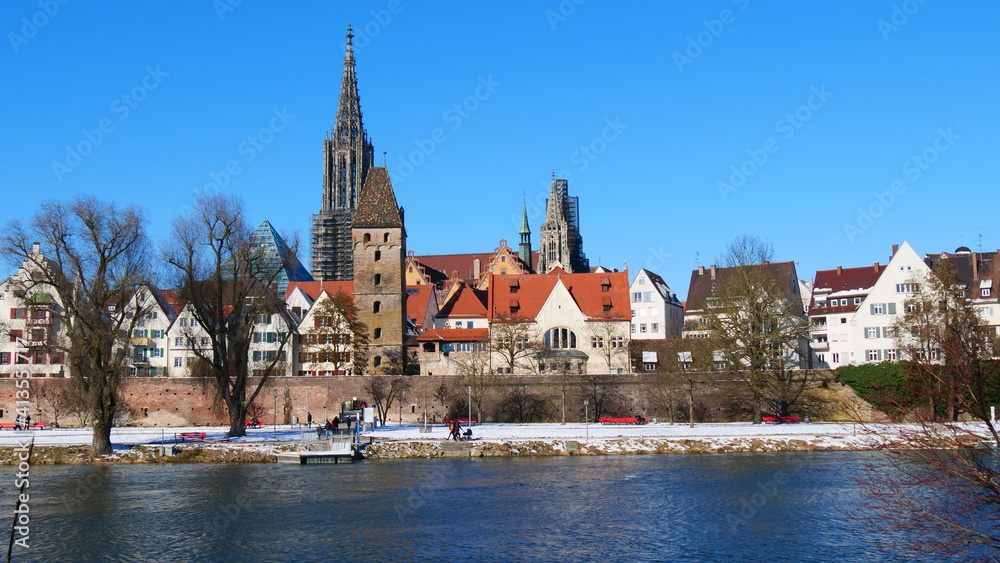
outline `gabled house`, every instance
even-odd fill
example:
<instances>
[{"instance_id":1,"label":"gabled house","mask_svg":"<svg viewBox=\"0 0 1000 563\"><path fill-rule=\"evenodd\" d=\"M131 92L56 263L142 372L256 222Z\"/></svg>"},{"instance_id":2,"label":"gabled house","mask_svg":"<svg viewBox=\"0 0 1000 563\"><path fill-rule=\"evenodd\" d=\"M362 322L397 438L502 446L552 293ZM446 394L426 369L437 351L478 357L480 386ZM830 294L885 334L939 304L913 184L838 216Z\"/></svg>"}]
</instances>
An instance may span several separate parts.
<instances>
[{"instance_id":1,"label":"gabled house","mask_svg":"<svg viewBox=\"0 0 1000 563\"><path fill-rule=\"evenodd\" d=\"M532 342L525 345L532 350L511 369L493 349L493 364L497 369L516 372L561 373L623 373L628 370L628 352L630 316L628 272L568 274L558 267L547 274L515 275L492 275L488 304L491 333L501 331L515 323L525 326Z\"/></svg>"},{"instance_id":2,"label":"gabled house","mask_svg":"<svg viewBox=\"0 0 1000 563\"><path fill-rule=\"evenodd\" d=\"M113 315L125 315L127 319L135 315L140 315L134 322L134 327L130 336L131 355L128 375L137 376L166 377L170 373L169 340L169 329L176 315L172 306L166 295L154 286L146 284L138 288L124 305L109 303L108 308L114 307L116 311L108 311Z\"/></svg>"},{"instance_id":3,"label":"gabled house","mask_svg":"<svg viewBox=\"0 0 1000 563\"><path fill-rule=\"evenodd\" d=\"M674 338L680 338L683 327L683 309L677 296L660 276L644 268L639 271L630 288L631 302L631 337L635 340Z\"/></svg>"},{"instance_id":4,"label":"gabled house","mask_svg":"<svg viewBox=\"0 0 1000 563\"><path fill-rule=\"evenodd\" d=\"M842 365L850 364L856 352L853 325L854 316L887 267L876 262L873 266L850 268L837 267L837 269L817 271L813 285L812 297L808 310L810 333L811 360L814 368L825 369L834 369Z\"/></svg>"},{"instance_id":5,"label":"gabled house","mask_svg":"<svg viewBox=\"0 0 1000 563\"><path fill-rule=\"evenodd\" d=\"M34 286L29 282L35 275L38 265L55 266L42 254L39 243L34 243L32 256L24 261L16 273L0 282L0 378L10 378L16 373L27 373L32 377L68 377L64 351L65 345L62 326L64 313L58 295L52 290Z\"/></svg>"}]
</instances>

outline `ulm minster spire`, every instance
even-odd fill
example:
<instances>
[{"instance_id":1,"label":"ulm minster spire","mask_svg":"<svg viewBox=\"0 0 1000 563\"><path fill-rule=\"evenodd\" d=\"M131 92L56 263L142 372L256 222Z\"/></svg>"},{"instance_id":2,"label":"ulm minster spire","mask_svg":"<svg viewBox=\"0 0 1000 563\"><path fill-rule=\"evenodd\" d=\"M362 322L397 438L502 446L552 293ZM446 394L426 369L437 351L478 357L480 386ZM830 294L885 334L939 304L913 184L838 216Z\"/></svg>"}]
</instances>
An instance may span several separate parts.
<instances>
[{"instance_id":1,"label":"ulm minster spire","mask_svg":"<svg viewBox=\"0 0 1000 563\"><path fill-rule=\"evenodd\" d=\"M312 241L312 267L314 278L322 280L353 280L353 262L350 230L357 201L366 176L373 163L373 145L369 140L363 125L353 47L353 31L348 26L341 88L335 124L324 140L323 161L323 192L320 212L313 218Z\"/></svg>"}]
</instances>

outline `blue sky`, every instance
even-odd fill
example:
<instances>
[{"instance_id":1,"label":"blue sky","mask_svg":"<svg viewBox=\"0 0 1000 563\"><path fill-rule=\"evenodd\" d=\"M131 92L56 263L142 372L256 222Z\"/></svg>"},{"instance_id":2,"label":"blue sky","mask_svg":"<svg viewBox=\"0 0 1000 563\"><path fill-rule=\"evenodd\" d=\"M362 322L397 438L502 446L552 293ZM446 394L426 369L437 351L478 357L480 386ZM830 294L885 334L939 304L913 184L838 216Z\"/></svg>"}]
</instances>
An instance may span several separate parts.
<instances>
[{"instance_id":1,"label":"blue sky","mask_svg":"<svg viewBox=\"0 0 1000 563\"><path fill-rule=\"evenodd\" d=\"M347 24L353 24L362 110L379 165L384 157L406 217L409 248L421 255L491 251L502 237L516 248L522 198L528 200L535 247L551 173L568 178L570 193L579 196L584 249L593 264L659 272L683 298L692 268L713 263L730 241L742 234L757 234L773 242L776 260L796 260L800 277L811 278L817 270L887 261L891 245L907 239L919 253L1000 247L992 202L998 188L1000 49L996 34L1000 5L991 2L887 1L844 3L735 1L614 3L589 0L452 4L393 2L275 2L219 0L156 3L37 0L0 3L3 77L0 223L30 216L42 201L84 194L145 207L154 239L167 235L171 221L203 190L243 195L253 223L268 219L283 233L299 233L307 261L310 218L321 202L322 139L333 123L338 99Z\"/></svg>"}]
</instances>

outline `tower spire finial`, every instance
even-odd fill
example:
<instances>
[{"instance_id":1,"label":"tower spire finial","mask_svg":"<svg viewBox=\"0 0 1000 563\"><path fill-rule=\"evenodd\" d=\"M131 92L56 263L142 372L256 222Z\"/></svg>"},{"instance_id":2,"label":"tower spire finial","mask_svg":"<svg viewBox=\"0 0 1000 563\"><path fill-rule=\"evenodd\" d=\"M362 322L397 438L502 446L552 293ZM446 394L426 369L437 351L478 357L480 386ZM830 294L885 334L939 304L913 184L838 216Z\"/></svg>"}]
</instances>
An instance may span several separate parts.
<instances>
[{"instance_id":1,"label":"tower spire finial","mask_svg":"<svg viewBox=\"0 0 1000 563\"><path fill-rule=\"evenodd\" d=\"M347 52L351 55L353 52L353 44L352 40L354 36L352 31L352 27L349 23L346 36L347 40Z\"/></svg>"}]
</instances>

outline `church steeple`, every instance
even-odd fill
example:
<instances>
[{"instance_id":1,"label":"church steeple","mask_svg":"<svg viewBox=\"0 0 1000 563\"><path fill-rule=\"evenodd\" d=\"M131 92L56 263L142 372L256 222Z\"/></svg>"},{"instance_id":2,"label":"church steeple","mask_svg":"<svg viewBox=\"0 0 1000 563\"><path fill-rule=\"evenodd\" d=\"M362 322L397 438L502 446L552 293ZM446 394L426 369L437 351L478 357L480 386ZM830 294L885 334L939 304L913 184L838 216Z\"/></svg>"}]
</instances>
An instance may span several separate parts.
<instances>
[{"instance_id":1,"label":"church steeple","mask_svg":"<svg viewBox=\"0 0 1000 563\"><path fill-rule=\"evenodd\" d=\"M353 49L353 33L350 25L347 31L343 73L335 124L324 140L323 192L320 214L314 216L312 268L314 277L318 279L345 280L353 279L353 266L350 227L357 201L366 176L373 163L373 145L368 139L363 125Z\"/></svg>"},{"instance_id":2,"label":"church steeple","mask_svg":"<svg viewBox=\"0 0 1000 563\"><path fill-rule=\"evenodd\" d=\"M532 251L530 234L531 234L526 207L526 202L523 202L521 227L519 232L520 236L519 252L519 256L522 262L531 270L533 266L531 258Z\"/></svg>"},{"instance_id":3,"label":"church steeple","mask_svg":"<svg viewBox=\"0 0 1000 563\"><path fill-rule=\"evenodd\" d=\"M579 202L578 198L569 196L567 179L556 179L553 173L550 195L546 203L546 215L540 230L540 246L537 273L547 273L554 265L559 265L568 273L589 272L589 262L583 252L578 216Z\"/></svg>"}]
</instances>

